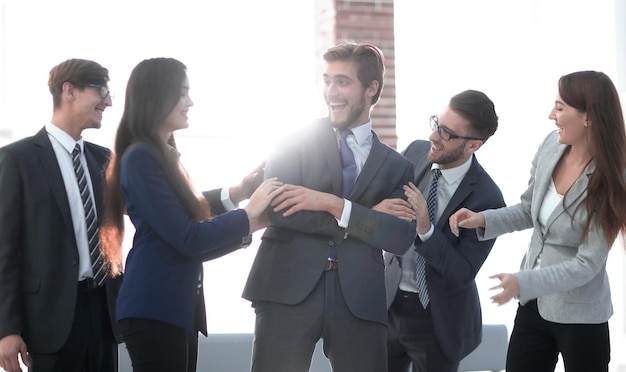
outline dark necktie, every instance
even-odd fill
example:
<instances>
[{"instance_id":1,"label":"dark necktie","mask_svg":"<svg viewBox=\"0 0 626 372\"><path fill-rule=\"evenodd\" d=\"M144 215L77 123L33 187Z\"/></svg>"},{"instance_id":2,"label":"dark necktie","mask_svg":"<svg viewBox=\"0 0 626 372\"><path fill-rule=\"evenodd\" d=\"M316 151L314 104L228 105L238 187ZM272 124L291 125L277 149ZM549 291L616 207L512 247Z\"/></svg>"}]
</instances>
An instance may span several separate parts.
<instances>
[{"instance_id":1,"label":"dark necktie","mask_svg":"<svg viewBox=\"0 0 626 372\"><path fill-rule=\"evenodd\" d=\"M356 164L354 155L347 142L347 136L353 132L348 129L340 129L340 151L343 174L342 191L342 197L347 198L352 190L356 179Z\"/></svg>"},{"instance_id":2,"label":"dark necktie","mask_svg":"<svg viewBox=\"0 0 626 372\"><path fill-rule=\"evenodd\" d=\"M428 305L430 300L427 285L427 278L426 261L422 255L418 253L416 275L417 287L420 301L425 309ZM435 219L435 215L437 204L437 191L438 181L441 175L440 169L436 168L433 169L433 173L429 191L427 198L427 208L430 220L433 225L436 223Z\"/></svg>"},{"instance_id":3,"label":"dark necktie","mask_svg":"<svg viewBox=\"0 0 626 372\"><path fill-rule=\"evenodd\" d=\"M81 151L80 147L77 143L72 153L73 164L84 209L85 218L89 250L92 268L94 284L101 286L107 277L106 269L100 247L99 230L97 216L92 199L83 167L80 158Z\"/></svg>"},{"instance_id":4,"label":"dark necktie","mask_svg":"<svg viewBox=\"0 0 626 372\"><path fill-rule=\"evenodd\" d=\"M339 129L340 138L339 145L342 170L342 188L341 197L346 199L350 195L356 179L356 164L354 155L347 142L347 136L353 132L348 129ZM331 260L336 260L337 258L336 246L332 246L329 258Z\"/></svg>"}]
</instances>

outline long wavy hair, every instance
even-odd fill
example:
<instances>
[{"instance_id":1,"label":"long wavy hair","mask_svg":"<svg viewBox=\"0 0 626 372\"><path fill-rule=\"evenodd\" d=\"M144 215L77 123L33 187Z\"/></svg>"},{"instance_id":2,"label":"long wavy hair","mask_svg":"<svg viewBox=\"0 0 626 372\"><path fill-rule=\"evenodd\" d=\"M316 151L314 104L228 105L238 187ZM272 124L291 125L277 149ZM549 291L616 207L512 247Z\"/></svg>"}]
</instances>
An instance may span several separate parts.
<instances>
[{"instance_id":1,"label":"long wavy hair","mask_svg":"<svg viewBox=\"0 0 626 372\"><path fill-rule=\"evenodd\" d=\"M125 206L121 189L120 176L122 159L127 149L133 144L142 143L153 149L162 168L175 192L192 219L200 221L210 218L210 213L207 201L195 192L187 173L180 163L173 134L166 144L159 135L159 129L179 101L181 88L186 75L186 66L178 60L170 58L155 58L142 61L132 70L126 90L124 111L116 133L114 157L108 166L104 196L106 208L100 231L104 255L108 261L112 276L120 275L122 268L122 243L124 231L124 222Z\"/></svg>"},{"instance_id":2,"label":"long wavy hair","mask_svg":"<svg viewBox=\"0 0 626 372\"><path fill-rule=\"evenodd\" d=\"M608 76L601 72L591 71L579 71L561 77L558 86L560 95L564 102L581 112L586 113L587 117L591 124L588 128L587 134L591 152L596 164L596 169L590 177L584 204L588 214L583 234L586 240L594 217L599 228L603 230L611 247L620 231L623 237L626 230L626 183L624 179L626 167L626 138L624 118L617 90Z\"/></svg>"}]
</instances>

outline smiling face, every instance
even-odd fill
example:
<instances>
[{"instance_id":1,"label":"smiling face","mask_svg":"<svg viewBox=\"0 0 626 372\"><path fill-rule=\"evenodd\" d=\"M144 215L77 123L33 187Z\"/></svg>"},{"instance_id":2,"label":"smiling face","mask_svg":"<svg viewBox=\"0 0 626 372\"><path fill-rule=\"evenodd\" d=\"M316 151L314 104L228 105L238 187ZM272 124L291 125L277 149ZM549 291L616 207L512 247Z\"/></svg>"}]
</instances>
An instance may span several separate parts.
<instances>
[{"instance_id":1,"label":"smiling face","mask_svg":"<svg viewBox=\"0 0 626 372\"><path fill-rule=\"evenodd\" d=\"M189 95L189 82L187 77L185 77L180 88L180 98L172 110L165 119L161 127L161 132L164 138L169 138L171 133L177 130L186 128L189 126L188 121L188 112L190 107L194 105Z\"/></svg>"},{"instance_id":2,"label":"smiling face","mask_svg":"<svg viewBox=\"0 0 626 372\"><path fill-rule=\"evenodd\" d=\"M454 138L444 141L438 133L435 127L429 138L431 143L431 147L427 157L430 162L439 164L441 169L448 169L456 167L465 163L474 152L482 145L482 141ZM439 126L448 133L460 136L472 136L468 133L470 122L448 107L438 115Z\"/></svg>"},{"instance_id":3,"label":"smiling face","mask_svg":"<svg viewBox=\"0 0 626 372\"><path fill-rule=\"evenodd\" d=\"M76 122L81 124L81 129L94 128L100 128L102 124L103 113L107 107L112 106L111 96L107 95L103 98L99 95L99 89L92 87L83 87L73 86L72 93L74 100L73 105Z\"/></svg>"},{"instance_id":4,"label":"smiling face","mask_svg":"<svg viewBox=\"0 0 626 372\"><path fill-rule=\"evenodd\" d=\"M554 107L550 112L549 119L554 120L557 127L559 135L558 139L561 144L573 145L579 143L584 143L586 140L586 127L591 123L588 123L586 114L565 103L559 94L557 94Z\"/></svg>"},{"instance_id":5,"label":"smiling face","mask_svg":"<svg viewBox=\"0 0 626 372\"><path fill-rule=\"evenodd\" d=\"M323 93L328 109L330 121L332 126L339 129L348 128L353 128L366 123L370 120L369 116L372 97L376 92L378 85L378 81L372 81L369 87L364 87L358 78L358 66L355 62L347 61L333 61L325 64L325 68L323 76L324 84L324 88Z\"/></svg>"}]
</instances>

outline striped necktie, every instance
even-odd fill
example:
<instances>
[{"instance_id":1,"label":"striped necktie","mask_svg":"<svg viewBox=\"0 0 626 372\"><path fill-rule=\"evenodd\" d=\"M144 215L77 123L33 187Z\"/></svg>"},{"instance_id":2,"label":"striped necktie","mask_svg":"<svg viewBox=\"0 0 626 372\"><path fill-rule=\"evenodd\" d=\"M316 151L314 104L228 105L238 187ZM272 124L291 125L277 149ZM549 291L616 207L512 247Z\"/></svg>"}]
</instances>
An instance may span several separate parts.
<instances>
[{"instance_id":1,"label":"striped necktie","mask_svg":"<svg viewBox=\"0 0 626 372\"><path fill-rule=\"evenodd\" d=\"M96 285L101 286L107 277L106 267L100 247L99 229L96 211L88 185L84 170L80 160L81 148L77 143L72 153L73 164L84 209L85 218L89 250L93 275L93 280Z\"/></svg>"},{"instance_id":2,"label":"striped necktie","mask_svg":"<svg viewBox=\"0 0 626 372\"><path fill-rule=\"evenodd\" d=\"M419 299L425 309L430 302L427 284L427 278L426 261L422 255L418 253L416 275L416 279ZM429 191L427 198L427 208L430 220L433 225L436 223L435 219L435 215L437 203L437 191L438 181L441 175L440 169L436 168L433 169L433 173Z\"/></svg>"}]
</instances>

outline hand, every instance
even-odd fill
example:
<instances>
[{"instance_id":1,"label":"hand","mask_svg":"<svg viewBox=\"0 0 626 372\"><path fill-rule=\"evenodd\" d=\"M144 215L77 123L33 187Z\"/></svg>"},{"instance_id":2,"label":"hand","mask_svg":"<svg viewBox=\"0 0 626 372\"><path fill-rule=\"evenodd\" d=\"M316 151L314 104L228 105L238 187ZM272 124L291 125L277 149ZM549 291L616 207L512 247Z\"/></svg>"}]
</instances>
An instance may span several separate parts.
<instances>
[{"instance_id":1,"label":"hand","mask_svg":"<svg viewBox=\"0 0 626 372\"><path fill-rule=\"evenodd\" d=\"M282 216L287 217L299 211L325 211L340 219L343 210L344 200L335 195L314 190L298 185L285 184L281 189L281 193L271 202L274 212L284 211Z\"/></svg>"},{"instance_id":2,"label":"hand","mask_svg":"<svg viewBox=\"0 0 626 372\"><path fill-rule=\"evenodd\" d=\"M403 199L399 198L392 199L386 199L371 208L374 210L392 215L406 221L410 222L415 220L416 216L415 211L411 207L409 203Z\"/></svg>"},{"instance_id":3,"label":"hand","mask_svg":"<svg viewBox=\"0 0 626 372\"><path fill-rule=\"evenodd\" d=\"M284 184L275 178L271 178L263 182L262 182L250 198L250 200L244 209L247 213L250 224L250 233L268 226L269 222L266 209L273 198L277 196L281 192L280 187Z\"/></svg>"},{"instance_id":4,"label":"hand","mask_svg":"<svg viewBox=\"0 0 626 372\"><path fill-rule=\"evenodd\" d=\"M422 194L416 186L410 181L409 184L404 186L403 188L407 197L408 201L416 214L416 218L417 222L416 229L419 234L425 234L430 230L431 226L431 222L428 213L427 203Z\"/></svg>"},{"instance_id":5,"label":"hand","mask_svg":"<svg viewBox=\"0 0 626 372\"><path fill-rule=\"evenodd\" d=\"M489 290L502 289L500 293L491 297L492 302L499 305L503 305L510 301L513 297L519 297L519 283L516 275L507 273L501 273L489 277L492 279L499 279L500 283Z\"/></svg>"},{"instance_id":6,"label":"hand","mask_svg":"<svg viewBox=\"0 0 626 372\"><path fill-rule=\"evenodd\" d=\"M264 161L259 165L250 173L244 177L240 183L229 188L229 195L232 202L237 205L242 201L250 198L253 193L259 186L262 182L264 177L264 171L265 161Z\"/></svg>"},{"instance_id":7,"label":"hand","mask_svg":"<svg viewBox=\"0 0 626 372\"><path fill-rule=\"evenodd\" d=\"M18 354L21 354L22 362L29 368L29 361L27 348L25 343L20 335L15 334L6 336L0 340L0 367L9 372L22 372L18 360Z\"/></svg>"},{"instance_id":8,"label":"hand","mask_svg":"<svg viewBox=\"0 0 626 372\"><path fill-rule=\"evenodd\" d=\"M461 208L456 212L449 218L449 225L451 230L454 235L459 236L459 227L471 229L472 228L485 227L485 218L483 214L471 211L465 208Z\"/></svg>"}]
</instances>

